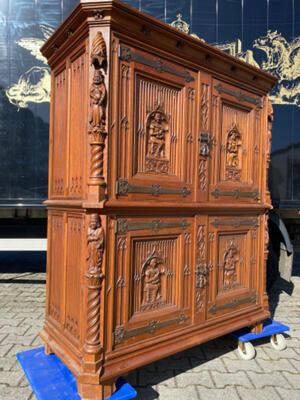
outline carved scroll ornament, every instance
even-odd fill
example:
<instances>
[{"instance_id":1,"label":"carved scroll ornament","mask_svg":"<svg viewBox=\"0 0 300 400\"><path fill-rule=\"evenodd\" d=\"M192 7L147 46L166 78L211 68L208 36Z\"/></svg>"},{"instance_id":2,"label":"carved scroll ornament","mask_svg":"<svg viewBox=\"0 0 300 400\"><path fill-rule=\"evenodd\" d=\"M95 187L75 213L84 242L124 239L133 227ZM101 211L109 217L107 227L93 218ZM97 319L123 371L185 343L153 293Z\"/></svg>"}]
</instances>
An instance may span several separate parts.
<instances>
[{"instance_id":1,"label":"carved scroll ornament","mask_svg":"<svg viewBox=\"0 0 300 400\"><path fill-rule=\"evenodd\" d=\"M92 44L91 57L91 64L94 68L93 81L90 90L90 106L89 129L89 133L91 137L90 146L91 144L91 168L89 180L89 185L102 186L106 186L103 174L103 156L107 132L106 131L106 104L107 92L104 78L104 74L106 69L107 61L106 45L101 32L98 32Z\"/></svg>"},{"instance_id":2,"label":"carved scroll ornament","mask_svg":"<svg viewBox=\"0 0 300 400\"><path fill-rule=\"evenodd\" d=\"M105 240L103 227L101 225L101 220L98 214L92 214L90 218L90 223L88 228L87 237L87 271L86 273L88 298L87 303L87 328L84 348L86 352L94 354L98 352L101 348L100 343L100 296L104 275L102 272L102 267L104 247L104 240Z\"/></svg>"}]
</instances>

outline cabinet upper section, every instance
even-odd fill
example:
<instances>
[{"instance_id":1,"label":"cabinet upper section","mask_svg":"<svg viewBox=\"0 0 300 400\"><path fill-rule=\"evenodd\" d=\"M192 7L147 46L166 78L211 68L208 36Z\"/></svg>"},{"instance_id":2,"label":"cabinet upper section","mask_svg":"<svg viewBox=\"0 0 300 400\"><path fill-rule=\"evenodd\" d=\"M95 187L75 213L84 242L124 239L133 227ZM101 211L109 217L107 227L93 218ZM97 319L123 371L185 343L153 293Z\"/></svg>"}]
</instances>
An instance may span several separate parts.
<instances>
[{"instance_id":1,"label":"cabinet upper section","mask_svg":"<svg viewBox=\"0 0 300 400\"><path fill-rule=\"evenodd\" d=\"M42 52L47 57L52 68L51 122L49 195L51 200L71 199L92 204L105 200L107 205L136 204L140 202L186 204L250 203L263 204L268 203L266 181L270 133L267 95L276 81L275 77L234 58L219 50L133 9L118 1L82 1L43 47Z\"/></svg>"}]
</instances>

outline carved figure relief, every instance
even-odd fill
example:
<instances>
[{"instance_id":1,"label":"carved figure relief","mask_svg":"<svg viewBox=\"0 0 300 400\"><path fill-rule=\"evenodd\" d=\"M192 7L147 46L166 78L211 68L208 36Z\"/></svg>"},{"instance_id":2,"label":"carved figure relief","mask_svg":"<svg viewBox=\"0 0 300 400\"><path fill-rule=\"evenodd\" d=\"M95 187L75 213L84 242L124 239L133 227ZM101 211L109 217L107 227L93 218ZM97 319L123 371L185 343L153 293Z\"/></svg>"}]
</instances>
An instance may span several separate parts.
<instances>
[{"instance_id":1,"label":"carved figure relief","mask_svg":"<svg viewBox=\"0 0 300 400\"><path fill-rule=\"evenodd\" d=\"M227 137L226 150L226 173L225 175L226 179L238 181L241 177L241 148L242 144L241 135L236 125L234 125L232 129L228 133Z\"/></svg>"},{"instance_id":2,"label":"carved figure relief","mask_svg":"<svg viewBox=\"0 0 300 400\"><path fill-rule=\"evenodd\" d=\"M89 133L91 136L91 168L89 181L89 185L102 186L106 186L103 174L103 155L105 143L105 139L107 134L106 129L106 117L105 113L107 92L104 80L104 76L107 66L107 60L106 45L101 32L98 32L92 44L91 57L91 65L93 65L94 69L93 81L90 90L90 102Z\"/></svg>"},{"instance_id":3,"label":"carved figure relief","mask_svg":"<svg viewBox=\"0 0 300 400\"><path fill-rule=\"evenodd\" d=\"M87 258L88 270L88 275L101 275L102 258L104 249L104 232L102 227L100 218L98 214L91 214L90 224L88 229L87 240L88 254Z\"/></svg>"},{"instance_id":4,"label":"carved figure relief","mask_svg":"<svg viewBox=\"0 0 300 400\"><path fill-rule=\"evenodd\" d=\"M101 349L100 342L100 296L104 275L102 272L102 267L104 247L104 231L101 225L101 220L98 214L91 214L87 235L87 270L86 274L88 295L87 293L87 328L84 348L85 347L85 352L95 354Z\"/></svg>"},{"instance_id":5,"label":"carved figure relief","mask_svg":"<svg viewBox=\"0 0 300 400\"><path fill-rule=\"evenodd\" d=\"M142 277L143 281L142 290L142 302L141 311L149 310L154 308L165 303L161 293L161 277L165 272L163 259L156 253L154 252L146 261L142 267Z\"/></svg>"},{"instance_id":6,"label":"carved figure relief","mask_svg":"<svg viewBox=\"0 0 300 400\"><path fill-rule=\"evenodd\" d=\"M92 85L90 89L91 108L90 119L89 117L90 126L92 130L99 129L103 129L105 126L105 109L106 91L106 87L104 83L104 76L100 70L95 70Z\"/></svg>"},{"instance_id":7,"label":"carved figure relief","mask_svg":"<svg viewBox=\"0 0 300 400\"><path fill-rule=\"evenodd\" d=\"M156 106L155 110L150 113L147 118L146 130L147 132L147 145L146 168L146 172L168 173L169 167L169 161L167 157L167 137L169 133L169 119L167 115L162 111L162 107L160 104Z\"/></svg>"},{"instance_id":8,"label":"carved figure relief","mask_svg":"<svg viewBox=\"0 0 300 400\"><path fill-rule=\"evenodd\" d=\"M228 245L227 248L224 253L224 276L223 289L232 289L238 285L237 280L237 276L236 272L237 264L239 261L239 250L232 240Z\"/></svg>"}]
</instances>

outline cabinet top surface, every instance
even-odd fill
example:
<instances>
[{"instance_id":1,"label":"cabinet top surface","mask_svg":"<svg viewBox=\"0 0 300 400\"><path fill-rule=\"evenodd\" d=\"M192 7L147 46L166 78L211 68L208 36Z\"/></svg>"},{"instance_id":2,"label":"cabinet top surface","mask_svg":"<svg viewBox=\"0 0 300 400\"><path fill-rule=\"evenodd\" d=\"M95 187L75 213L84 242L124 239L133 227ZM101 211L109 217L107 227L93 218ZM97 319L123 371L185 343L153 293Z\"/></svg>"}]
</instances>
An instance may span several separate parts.
<instances>
[{"instance_id":1,"label":"cabinet top surface","mask_svg":"<svg viewBox=\"0 0 300 400\"><path fill-rule=\"evenodd\" d=\"M117 34L127 37L145 44L161 51L170 54L189 63L197 69L201 67L217 71L223 74L247 81L254 87L261 89L265 92L269 92L278 79L274 76L228 54L200 40L178 30L117 0L101 0L95 1L81 0L65 20L43 46L41 50L48 60L51 67L55 66L65 52L72 46L72 42L88 36L92 28L108 27Z\"/></svg>"}]
</instances>

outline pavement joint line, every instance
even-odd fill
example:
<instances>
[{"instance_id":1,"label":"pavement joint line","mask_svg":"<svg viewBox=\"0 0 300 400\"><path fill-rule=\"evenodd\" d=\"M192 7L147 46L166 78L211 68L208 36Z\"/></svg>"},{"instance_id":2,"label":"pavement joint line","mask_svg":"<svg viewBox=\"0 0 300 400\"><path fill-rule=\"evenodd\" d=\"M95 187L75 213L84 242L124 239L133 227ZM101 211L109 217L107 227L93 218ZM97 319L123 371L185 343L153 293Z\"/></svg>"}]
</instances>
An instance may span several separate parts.
<instances>
[{"instance_id":1,"label":"pavement joint line","mask_svg":"<svg viewBox=\"0 0 300 400\"><path fill-rule=\"evenodd\" d=\"M287 400L281 396L280 392L279 392L277 387L274 387L274 389L276 393L279 397L281 400Z\"/></svg>"}]
</instances>

